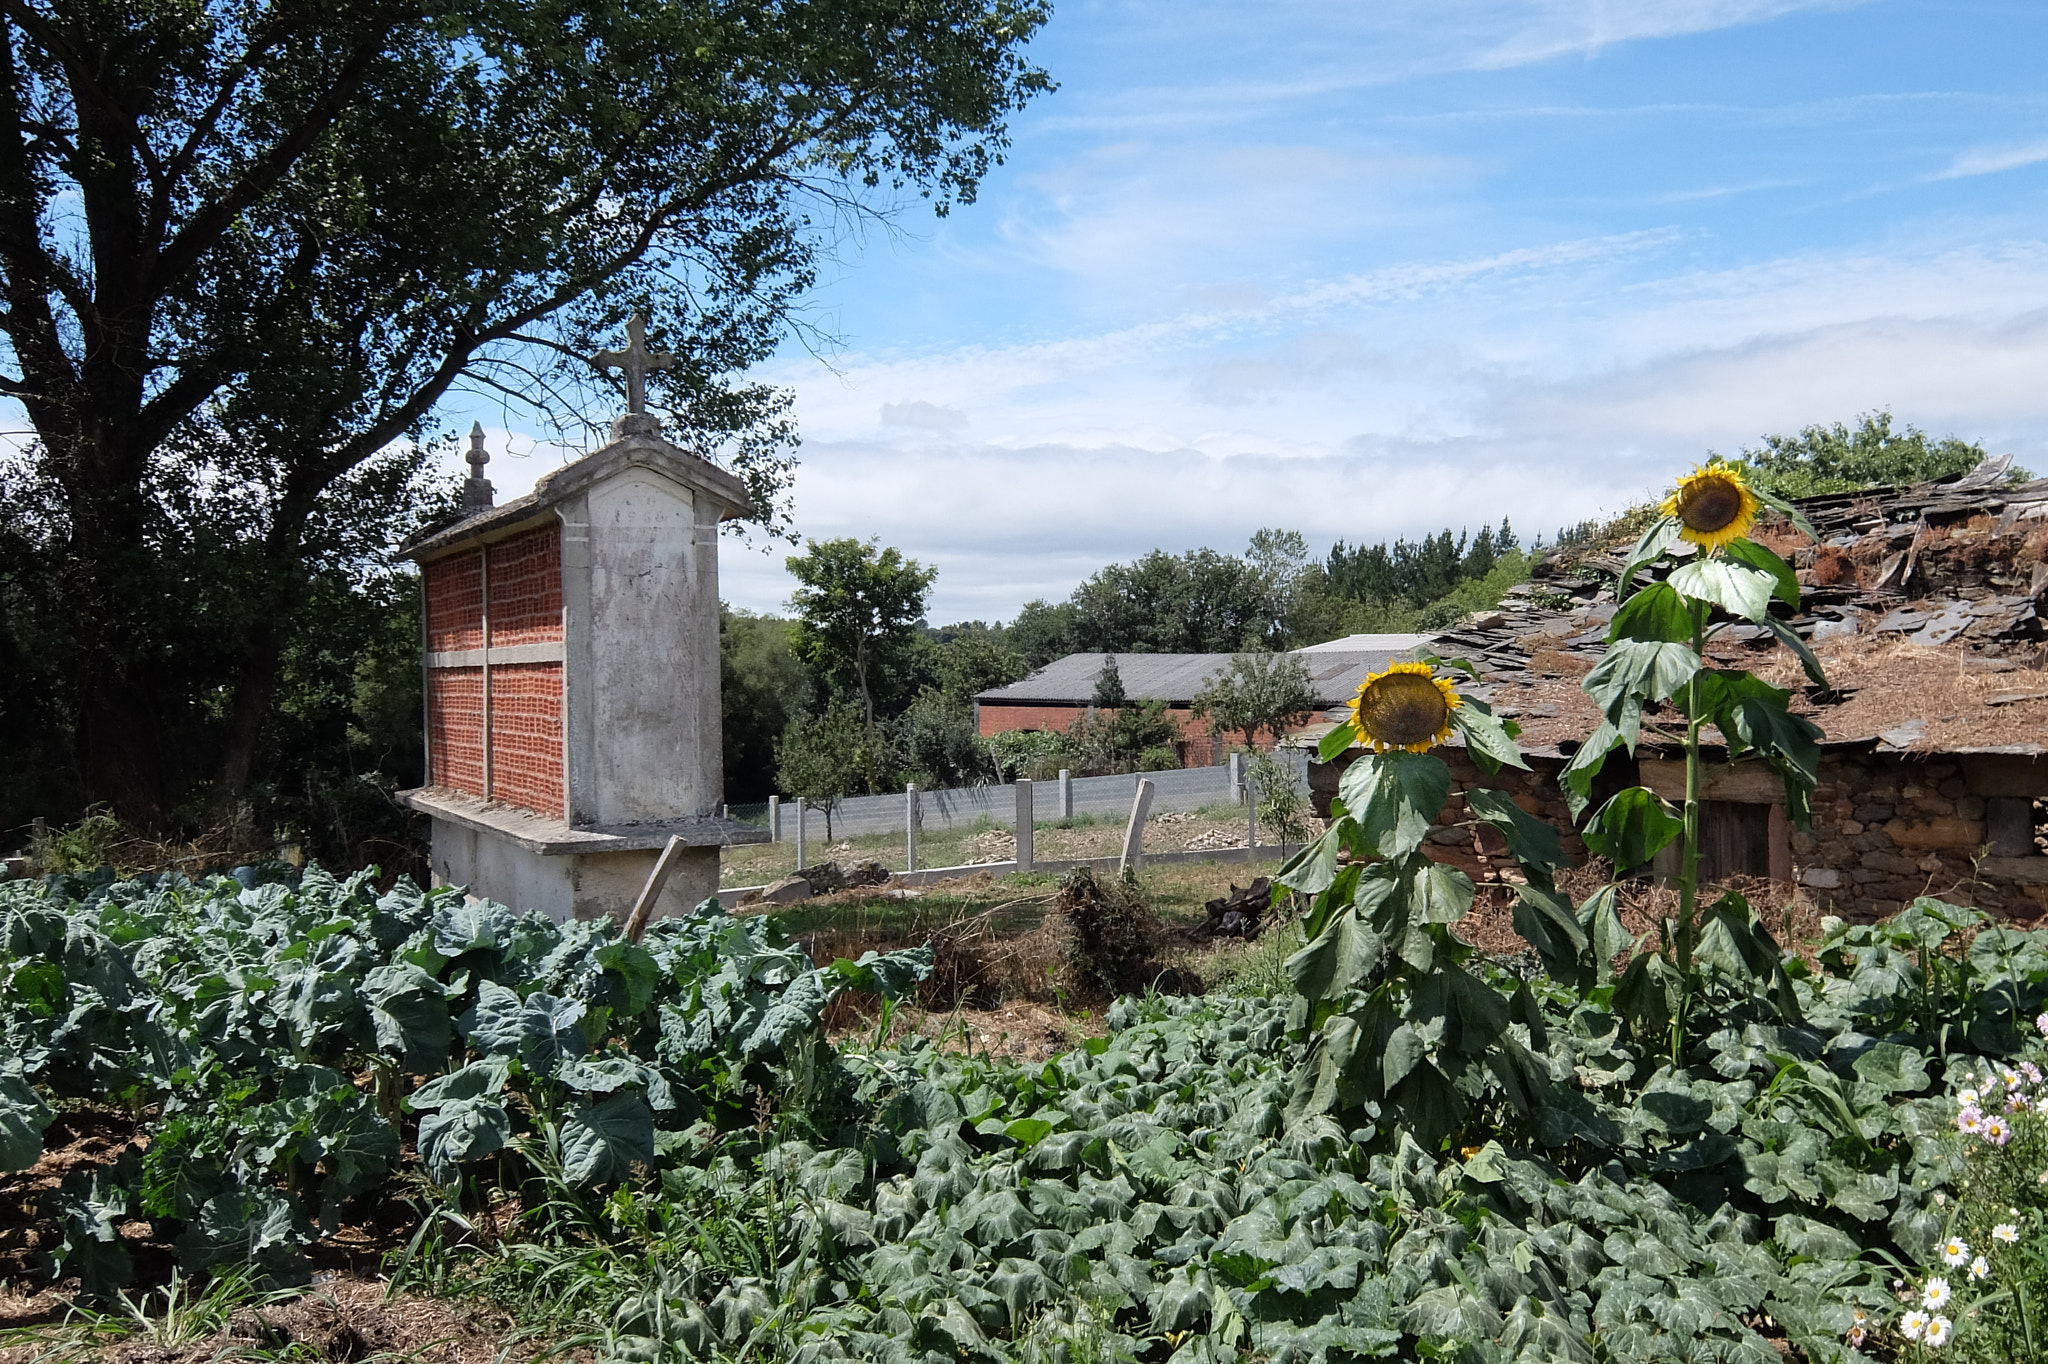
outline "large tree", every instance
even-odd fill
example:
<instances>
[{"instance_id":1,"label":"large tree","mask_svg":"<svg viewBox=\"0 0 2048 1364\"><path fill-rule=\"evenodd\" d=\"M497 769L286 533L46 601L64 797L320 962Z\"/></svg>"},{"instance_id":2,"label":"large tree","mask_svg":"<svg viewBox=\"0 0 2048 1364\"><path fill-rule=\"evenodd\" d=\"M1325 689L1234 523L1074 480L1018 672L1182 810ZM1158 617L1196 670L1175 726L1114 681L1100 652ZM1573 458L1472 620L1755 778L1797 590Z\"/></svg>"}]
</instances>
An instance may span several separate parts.
<instances>
[{"instance_id":1,"label":"large tree","mask_svg":"<svg viewBox=\"0 0 2048 1364\"><path fill-rule=\"evenodd\" d=\"M876 728L878 705L887 708L910 684L910 667L935 571L875 542L846 538L805 543L805 554L788 557L785 565L801 586L790 597L798 619L796 647L832 700L857 705L864 726L872 733Z\"/></svg>"},{"instance_id":2,"label":"large tree","mask_svg":"<svg viewBox=\"0 0 2048 1364\"><path fill-rule=\"evenodd\" d=\"M359 574L422 509L418 450L451 392L486 393L555 421L617 408L591 401L582 356L614 340L629 311L650 313L649 341L680 356L655 392L674 435L744 475L769 520L790 473L785 395L731 377L773 350L834 232L911 194L964 203L1002 149L1006 115L1049 83L1019 52L1047 14L1035 0L0 0L0 392L20 405L35 439L0 468L0 600L6 612L5 662L32 668L34 713L70 735L82 793L150 823L210 782L215 802L239 800L261 765L281 671L320 577Z\"/></svg>"}]
</instances>

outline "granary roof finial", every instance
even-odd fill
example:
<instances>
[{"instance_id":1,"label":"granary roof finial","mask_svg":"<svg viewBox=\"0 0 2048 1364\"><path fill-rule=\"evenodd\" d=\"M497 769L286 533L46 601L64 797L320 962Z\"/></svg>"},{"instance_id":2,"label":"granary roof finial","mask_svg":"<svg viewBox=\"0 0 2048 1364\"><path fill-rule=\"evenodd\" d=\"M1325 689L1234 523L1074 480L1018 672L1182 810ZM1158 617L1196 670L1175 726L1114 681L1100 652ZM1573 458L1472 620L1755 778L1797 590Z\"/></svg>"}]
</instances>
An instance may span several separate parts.
<instances>
[{"instance_id":1,"label":"granary roof finial","mask_svg":"<svg viewBox=\"0 0 2048 1364\"><path fill-rule=\"evenodd\" d=\"M484 433L480 423L474 422L470 435L470 448L464 457L471 471L464 485L462 497L462 509L466 514L490 509L494 504L494 486L484 475L484 469L490 458L484 446Z\"/></svg>"},{"instance_id":2,"label":"granary roof finial","mask_svg":"<svg viewBox=\"0 0 2048 1364\"><path fill-rule=\"evenodd\" d=\"M638 312L631 315L627 324L629 343L625 349L600 351L591 362L601 369L619 369L624 373L627 384L628 412L614 423L614 436L629 433L659 434L659 423L646 413L646 375L651 371L669 369L675 364L675 356L670 353L648 351L645 342L645 318Z\"/></svg>"}]
</instances>

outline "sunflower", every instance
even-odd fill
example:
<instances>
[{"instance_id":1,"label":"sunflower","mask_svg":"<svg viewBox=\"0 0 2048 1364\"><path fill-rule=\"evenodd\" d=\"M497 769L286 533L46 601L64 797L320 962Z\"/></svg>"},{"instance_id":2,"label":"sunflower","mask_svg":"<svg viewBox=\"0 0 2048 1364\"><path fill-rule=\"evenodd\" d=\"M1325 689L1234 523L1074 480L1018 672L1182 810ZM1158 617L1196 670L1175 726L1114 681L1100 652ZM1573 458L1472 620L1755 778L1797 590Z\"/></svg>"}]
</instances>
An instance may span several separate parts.
<instances>
[{"instance_id":1,"label":"sunflower","mask_svg":"<svg viewBox=\"0 0 2048 1364\"><path fill-rule=\"evenodd\" d=\"M1462 703L1449 680L1434 677L1430 665L1418 662L1394 663L1384 671L1367 677L1350 704L1353 724L1361 740L1379 752L1396 749L1421 753L1452 736L1451 711Z\"/></svg>"},{"instance_id":2,"label":"sunflower","mask_svg":"<svg viewBox=\"0 0 2048 1364\"><path fill-rule=\"evenodd\" d=\"M1737 467L1717 460L1695 468L1694 472L1680 479L1677 489L1658 508L1663 515L1676 517L1681 523L1680 538L1710 551L1745 536L1756 519L1761 503L1747 485Z\"/></svg>"}]
</instances>

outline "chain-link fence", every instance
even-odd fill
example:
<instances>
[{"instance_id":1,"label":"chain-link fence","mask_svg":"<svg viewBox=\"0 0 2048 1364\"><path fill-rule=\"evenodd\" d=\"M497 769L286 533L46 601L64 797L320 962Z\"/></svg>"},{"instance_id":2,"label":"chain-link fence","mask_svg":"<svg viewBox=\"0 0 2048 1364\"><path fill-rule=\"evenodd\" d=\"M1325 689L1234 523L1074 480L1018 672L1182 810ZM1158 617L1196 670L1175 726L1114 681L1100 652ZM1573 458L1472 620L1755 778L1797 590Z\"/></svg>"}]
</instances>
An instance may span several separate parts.
<instances>
[{"instance_id":1,"label":"chain-link fence","mask_svg":"<svg viewBox=\"0 0 2048 1364\"><path fill-rule=\"evenodd\" d=\"M1242 802L1242 775L1231 765L1131 774L1046 780L1031 783L1032 819L1036 825L1082 816L1122 819L1129 815L1140 779L1154 783L1151 812L1187 811ZM921 831L968 827L983 821L992 826L1014 827L1017 822L1017 787L1012 783L916 792L914 800ZM904 831L908 828L913 797L908 792L840 799L830 813L831 836L836 838ZM767 828L778 841L797 838L797 804L780 800L772 805L737 805L729 807L730 817ZM1288 767L1298 791L1307 796L1307 753L1283 748L1273 755ZM826 838L827 822L824 812L808 807L804 812L805 839Z\"/></svg>"}]
</instances>

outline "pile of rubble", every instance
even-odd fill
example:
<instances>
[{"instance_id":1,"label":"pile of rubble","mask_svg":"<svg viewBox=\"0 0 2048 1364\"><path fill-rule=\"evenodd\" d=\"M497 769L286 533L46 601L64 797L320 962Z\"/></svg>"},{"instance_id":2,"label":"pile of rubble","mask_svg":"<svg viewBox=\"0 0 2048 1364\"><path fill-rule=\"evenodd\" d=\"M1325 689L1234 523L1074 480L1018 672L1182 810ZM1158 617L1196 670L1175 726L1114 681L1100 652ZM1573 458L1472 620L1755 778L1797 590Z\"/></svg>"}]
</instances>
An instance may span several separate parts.
<instances>
[{"instance_id":1,"label":"pile of rubble","mask_svg":"<svg viewBox=\"0 0 2048 1364\"><path fill-rule=\"evenodd\" d=\"M1869 741L1899 749L1938 741L1918 715L1860 713L1872 708L1846 705L1875 673L1906 658L1924 669L1929 656L1885 647L1900 644L1952 654L1963 672L2008 672L2042 667L2048 628L2040 612L2048 591L2048 479L2008 484L2009 456L1987 461L1967 475L1901 490L1829 495L1799 502L1819 537L1816 544L1781 520L1761 525L1755 535L1793 564L1802 587L1802 606L1782 623L1814 647L1855 641L1853 650L1830 649L1828 691L1807 687L1770 631L1747 623L1720 629L1712 646L1730 665L1746 667L1806 692L1800 708L1816 715L1833 741ZM1441 656L1469 660L1480 679L1470 690L1522 724L1529 746L1554 751L1585 736L1597 717L1576 683L1602 655L1627 545L1555 554L1534 566L1531 581L1512 589L1499 605L1438 636L1433 646ZM2030 714L1988 714L1974 706L1972 716L1948 716L1988 730L1976 740L2008 749L2043 739ZM1986 707L2037 700L2025 686L2013 686L1985 700Z\"/></svg>"}]
</instances>

